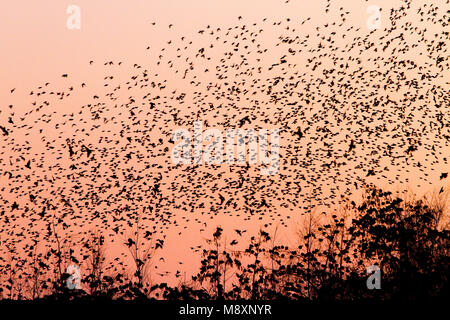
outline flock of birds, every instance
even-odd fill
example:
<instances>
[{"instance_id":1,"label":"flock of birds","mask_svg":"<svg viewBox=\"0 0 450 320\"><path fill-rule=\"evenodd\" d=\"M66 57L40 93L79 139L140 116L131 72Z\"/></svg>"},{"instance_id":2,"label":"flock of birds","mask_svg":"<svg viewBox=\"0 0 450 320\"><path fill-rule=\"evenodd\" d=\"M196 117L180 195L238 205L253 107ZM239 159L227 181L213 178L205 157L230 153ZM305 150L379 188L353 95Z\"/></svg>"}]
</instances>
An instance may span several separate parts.
<instances>
[{"instance_id":1,"label":"flock of birds","mask_svg":"<svg viewBox=\"0 0 450 320\"><path fill-rule=\"evenodd\" d=\"M90 82L72 83L70 74L62 74L61 83L68 83L64 90L46 82L28 93L33 101L27 112L19 115L14 104L0 107L0 232L1 250L33 252L38 242L54 246L57 235L82 234L81 242L94 227L112 239L123 237L138 224L143 231L142 241L156 239L159 246L164 244L164 234L174 227L184 230L194 223L206 226L222 215L235 216L245 220L260 219L268 226L273 223L287 225L290 218L318 206L333 208L357 190L372 183L407 185L410 175L415 174L421 188L448 177L447 170L434 172L448 166L450 103L448 80L449 60L448 49L449 1L442 1L442 8L428 2L416 9L410 0L389 12L385 28L371 31L355 28L348 19L349 12L327 0L325 15L332 11L336 19L312 28L313 20L284 19L270 22L267 18L251 24L240 16L236 25L228 28L207 26L189 40L188 34L168 41L162 49L146 46L152 66L115 61L88 61L87 68L102 65L106 73L102 90L92 95L87 103L69 111L57 107L76 95L85 96ZM173 165L170 155L173 147L172 131L180 127L192 130L195 121L203 121L205 128L236 129L280 129L280 167L275 175L262 176L257 165ZM119 69L130 77L121 83L114 72ZM157 22L149 22L151 28L161 28ZM132 246L134 240L129 238L125 245ZM301 35L309 27L313 32ZM12 100L17 90L11 89Z\"/></svg>"}]
</instances>

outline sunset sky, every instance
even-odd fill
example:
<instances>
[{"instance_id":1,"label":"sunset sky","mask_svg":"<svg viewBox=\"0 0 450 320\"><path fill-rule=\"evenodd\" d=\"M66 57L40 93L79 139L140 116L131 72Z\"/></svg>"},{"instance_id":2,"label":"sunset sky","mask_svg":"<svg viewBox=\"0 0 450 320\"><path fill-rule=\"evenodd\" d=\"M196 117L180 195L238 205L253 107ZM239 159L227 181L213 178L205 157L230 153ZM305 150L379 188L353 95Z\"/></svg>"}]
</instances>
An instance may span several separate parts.
<instances>
[{"instance_id":1,"label":"sunset sky","mask_svg":"<svg viewBox=\"0 0 450 320\"><path fill-rule=\"evenodd\" d=\"M283 49L274 45L282 34L297 35L300 41L310 34L309 40L319 42L315 35L317 27L340 20L341 8L348 12L345 27L332 29L337 33L346 33L335 45L342 47L357 36L364 37L370 32L366 24L371 14L366 11L371 4L381 7L381 29L376 31L381 36L384 28L390 26L388 14L392 8L399 8L401 1L384 0L364 1L332 1L329 12L325 14L326 1L276 0L231 0L227 1L185 0L132 0L128 1L90 0L57 1L51 0L29 1L3 1L0 5L0 125L7 123L12 111L16 120L34 108L38 88L48 83L47 90L70 92L70 96L62 101L52 98L50 106L40 111L63 121L63 114L78 113L83 105L98 102L91 98L96 94L106 101L105 95L114 86L121 84L123 90L131 75L137 74L135 63L148 71L150 78L166 84L165 95L173 91L190 93L184 104L176 106L182 115L190 113L190 108L199 98L194 94L197 89L190 81L207 82L212 80L211 74L199 71L200 67L211 68L219 64L229 43L215 46L210 61L197 62L195 78L182 79L183 60L173 68L169 67L171 60L178 61L176 48L182 48L191 40L194 44L182 54L194 57L200 47L208 47L215 36L208 37L209 30L220 28L221 32L235 26L264 30L257 40L270 51L261 62L263 69L260 79L274 76L267 68L280 58ZM169 271L173 274L180 268L189 275L198 269L198 254L193 254L189 247L204 244L204 239L209 237L217 225L229 228L228 241L234 239L233 229L247 229L248 236L270 220L266 215L262 221L256 216L249 219L222 214L212 217L203 214L197 207L193 212L202 223L182 221L181 216L188 217L190 213L174 210L175 217L180 214L179 225L169 227L166 231L165 245L156 258L157 272ZM427 160L426 150L421 150L412 157L412 161L423 161L427 182L423 182L423 173L416 167L398 168L398 171L385 173L394 183L388 183L387 179L367 178L381 187L388 187L395 191L409 188L421 195L448 185L448 180L440 179L441 173L449 171L448 160L443 161L443 157L450 155L449 141L434 136L441 157L437 160ZM283 194L292 203L298 200L295 209L279 207L277 212L283 216L290 215L290 224L285 226L278 221L271 226L272 230L280 226L279 239L295 245L294 233L304 217L300 213L304 200L294 194ZM18 123L44 130L49 141L56 138L58 147L78 128L89 128L95 121L80 117L76 125L63 127L64 134L58 137L59 129L48 126L34 114ZM18 134L15 142L29 140L33 146L33 154L42 154L46 164L70 165L67 157L57 158L49 153L37 132L28 137ZM2 146L0 158L0 188L8 183L4 174L10 160L19 158L20 153L12 148ZM67 29L69 15L66 11L71 4L81 8L81 29ZM315 55L310 52L289 57L289 63L296 64L291 70L308 73L307 59ZM139 90L135 88L118 95L118 103L125 103ZM223 115L218 111L210 113L205 119L211 125L218 123ZM227 179L218 179L218 188L240 179L234 171ZM449 69L434 84L449 88ZM287 20L296 27L295 32L273 24ZM180 171L174 170L165 175L171 182L180 177ZM334 192L329 189L339 183L330 180L324 188L327 197ZM201 200L207 202L218 195L211 188ZM265 111L275 120L278 105L274 104ZM0 194L1 198L15 201L14 195L6 190ZM445 122L450 120L448 104L442 108ZM419 64L426 60L426 56L408 56ZM121 117L117 109L107 111L108 117ZM111 244L111 252L123 252L125 248ZM376 57L374 52L363 54L367 62ZM105 126L105 130L120 131L120 126ZM48 188L58 193L59 181ZM342 108L347 109L351 101L342 101ZM249 62L256 64L255 56L249 54ZM359 199L361 189L353 194L354 199ZM403 92L391 95L392 100L400 97ZM162 131L177 128L164 125ZM275 206L284 200L272 199ZM294 122L290 122L292 131L298 126ZM123 164L139 168L139 163ZM386 159L380 166L391 166ZM188 186L196 182L179 181ZM364 149L357 154L362 157L366 155ZM111 81L104 81L108 76L115 76ZM199 34L199 30L208 30L205 35ZM273 177L279 183L283 183L282 178ZM114 60L114 66L103 65ZM164 263L158 263L159 257L164 257ZM266 129L278 128L275 123ZM179 261L184 261L184 267L179 267ZM411 44L418 40L412 35ZM258 127L265 124L257 119ZM286 143L281 135L280 145ZM341 172L341 177L347 176L348 172ZM48 98L37 98L40 103ZM327 88L321 94L332 92ZM178 66L181 72L173 73ZM291 172L291 167L281 172ZM386 140L388 146L394 140ZM418 121L413 127L419 128ZM431 35L433 27L429 25Z\"/></svg>"}]
</instances>

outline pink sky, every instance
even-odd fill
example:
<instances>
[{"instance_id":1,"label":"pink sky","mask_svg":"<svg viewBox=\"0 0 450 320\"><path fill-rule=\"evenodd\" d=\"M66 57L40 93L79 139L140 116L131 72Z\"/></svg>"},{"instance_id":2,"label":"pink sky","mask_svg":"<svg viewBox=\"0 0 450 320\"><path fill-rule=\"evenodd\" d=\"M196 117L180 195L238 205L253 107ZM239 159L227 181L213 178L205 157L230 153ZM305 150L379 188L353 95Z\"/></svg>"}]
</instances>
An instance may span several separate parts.
<instances>
[{"instance_id":1,"label":"pink sky","mask_svg":"<svg viewBox=\"0 0 450 320\"><path fill-rule=\"evenodd\" d=\"M160 79L167 79L169 88L189 91L189 85L164 66L154 67L161 49L170 41L179 44L181 35L201 46L209 45L198 33L198 29L205 29L207 25L224 29L243 23L250 25L267 18L269 27L272 22L290 19L300 22L311 16L311 21L298 29L299 37L315 32L315 27L328 23L329 15L324 15L325 1L291 1L287 3L283 0L240 0L218 1L195 0L133 1L86 0L66 1L42 0L38 1L17 0L0 3L0 69L2 76L0 85L0 121L7 119L8 106L14 103L14 111L19 115L29 111L36 98L28 93L49 81L51 90L66 90L71 86L77 87L86 82L86 91L72 94L72 98L54 106L59 114L77 112L82 104L88 103L93 94L104 92L104 77L114 74L117 84L131 75L135 63L160 74ZM199 260L189 252L189 246L201 244L211 233L199 234L199 226L195 224L178 236L179 229L172 230L168 235L164 254L166 263L161 269L173 272L178 268L177 261ZM366 22L369 15L366 10L370 4L379 5L386 14L392 7L396 7L400 1L378 0L370 2L347 0L338 2L332 1L331 16L337 19L340 5L350 12L349 18L351 25L363 36L368 33ZM69 30L66 26L67 17L66 8L73 3L81 8L81 30ZM429 172L435 184L415 188L416 192L423 193L445 184L437 179L441 172L449 169L444 163L435 163L433 172ZM235 218L222 217L213 220L207 219L209 232L218 224L233 226L236 222ZM279 35L279 30L268 28L262 37L269 42ZM289 241L295 225L281 232L280 240ZM123 61L124 68L106 67L102 64L108 61ZM416 185L418 173L412 169L407 175L412 186ZM188 272L196 270L198 265L192 264L182 268ZM305 56L299 56L298 64L304 63ZM388 22L383 14L382 27ZM69 74L69 79L60 78L62 74ZM352 37L357 34L352 30L347 37ZM254 229L259 228L259 222L255 220ZM448 87L448 71L444 78ZM11 88L17 88L13 96L10 92ZM243 16L243 22L238 20L238 16ZM10 155L3 154L5 161ZM168 50L172 56L177 53ZM89 66L91 59L95 64ZM447 144L447 155L450 149ZM174 24L169 30L169 24Z\"/></svg>"}]
</instances>

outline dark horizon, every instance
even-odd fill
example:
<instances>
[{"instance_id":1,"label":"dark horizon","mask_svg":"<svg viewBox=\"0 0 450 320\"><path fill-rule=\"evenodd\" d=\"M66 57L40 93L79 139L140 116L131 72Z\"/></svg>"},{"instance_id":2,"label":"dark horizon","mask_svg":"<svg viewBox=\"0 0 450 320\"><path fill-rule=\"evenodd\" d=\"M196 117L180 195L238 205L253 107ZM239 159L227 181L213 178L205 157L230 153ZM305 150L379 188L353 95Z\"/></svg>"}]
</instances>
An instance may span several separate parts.
<instances>
[{"instance_id":1,"label":"dark horizon","mask_svg":"<svg viewBox=\"0 0 450 320\"><path fill-rule=\"evenodd\" d=\"M294 300L299 302L440 300L448 295L449 229L449 182L450 126L448 0L433 4L403 0L371 4L366 1L343 4L326 1L308 4L294 1L208 3L196 0L191 5L154 2L104 5L82 0L50 8L46 1L22 14L18 4L5 5L11 15L0 20L1 31L11 48L3 51L0 66L5 70L0 89L0 301L31 300L35 301L180 300Z\"/></svg>"}]
</instances>

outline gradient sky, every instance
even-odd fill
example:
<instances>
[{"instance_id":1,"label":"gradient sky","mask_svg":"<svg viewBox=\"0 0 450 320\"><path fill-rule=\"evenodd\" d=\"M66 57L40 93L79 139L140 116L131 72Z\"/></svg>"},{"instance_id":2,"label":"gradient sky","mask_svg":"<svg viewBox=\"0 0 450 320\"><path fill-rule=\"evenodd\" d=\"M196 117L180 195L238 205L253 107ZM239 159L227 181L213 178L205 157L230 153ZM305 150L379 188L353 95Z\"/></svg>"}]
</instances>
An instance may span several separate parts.
<instances>
[{"instance_id":1,"label":"gradient sky","mask_svg":"<svg viewBox=\"0 0 450 320\"><path fill-rule=\"evenodd\" d=\"M17 0L0 3L0 110L8 111L8 105L14 104L16 114L27 112L35 98L29 96L29 92L49 81L52 88L64 88L84 82L88 85L85 93L73 96L70 101L62 103L59 111L64 113L75 111L94 94L102 90L103 78L111 73L103 67L103 63L109 61L122 61L129 68L113 70L118 79L128 76L133 64L137 63L152 70L159 51L169 40L178 41L181 36L196 40L201 44L202 38L198 36L198 30L203 29L208 25L225 28L238 24L238 16L242 16L245 23L261 22L264 17L273 22L288 18L300 21L310 17L312 21L298 30L299 36L313 32L317 26L327 23L328 16L322 14L327 1L264 0L234 0L224 1L188 0L141 1L133 0L84 0L62 1L47 0L33 1ZM178 229L169 234L165 254L166 265L161 269L173 271L178 267L177 261L193 259L188 250L189 245L202 244L203 236L198 236L198 225L178 236ZM380 6L385 13L402 1L383 0L365 1L346 0L337 2L332 1L331 11L337 13L340 5L350 12L349 21L363 36L368 32L366 22L369 16L365 10L372 4ZM74 5L81 7L81 30L69 30L66 26L68 5ZM157 70L173 88L187 85L169 71L162 67ZM438 163L433 173L436 184L414 190L420 193L432 190L440 183L437 174L449 168ZM270 39L278 36L278 32L268 28L264 36ZM282 232L281 238L288 241L292 230ZM182 268L189 272L197 269L195 263ZM70 83L60 77L65 73L70 74ZM411 171L411 185L417 176ZM14 98L10 92L11 88L16 88ZM93 67L88 66L91 60L95 61ZM382 27L387 23L382 17ZM449 80L448 73L443 79ZM150 52L144 49L151 46ZM215 229L215 224L208 226ZM169 29L168 24L174 25Z\"/></svg>"},{"instance_id":2,"label":"gradient sky","mask_svg":"<svg viewBox=\"0 0 450 320\"><path fill-rule=\"evenodd\" d=\"M3 2L0 6L0 37L2 81L0 85L0 99L6 99L9 87L19 87L27 90L42 83L43 79L58 80L61 72L69 73L81 79L95 78L85 64L91 60L99 61L120 60L145 64L148 57L143 49L148 45L159 47L165 41L182 35L193 35L208 24L220 27L226 27L236 25L238 16L243 16L249 22L256 22L266 18L271 21L281 20L287 17L300 20L310 17L318 24L326 22L321 11L325 6L325 1L290 1L287 5L283 0L265 1L248 0L212 1L199 0L187 1L135 1L110 1L104 0L54 1L50 0L32 1L19 0L12 2ZM343 6L351 12L356 27L364 27L368 16L364 1L342 1ZM65 27L68 16L66 8L73 3L81 8L81 30L70 30ZM392 6L394 1L376 1L380 7ZM301 33L311 31L315 24L304 26L310 30L300 30ZM153 21L157 22L158 28L151 27ZM166 27L170 24L175 25L170 30Z\"/></svg>"}]
</instances>

